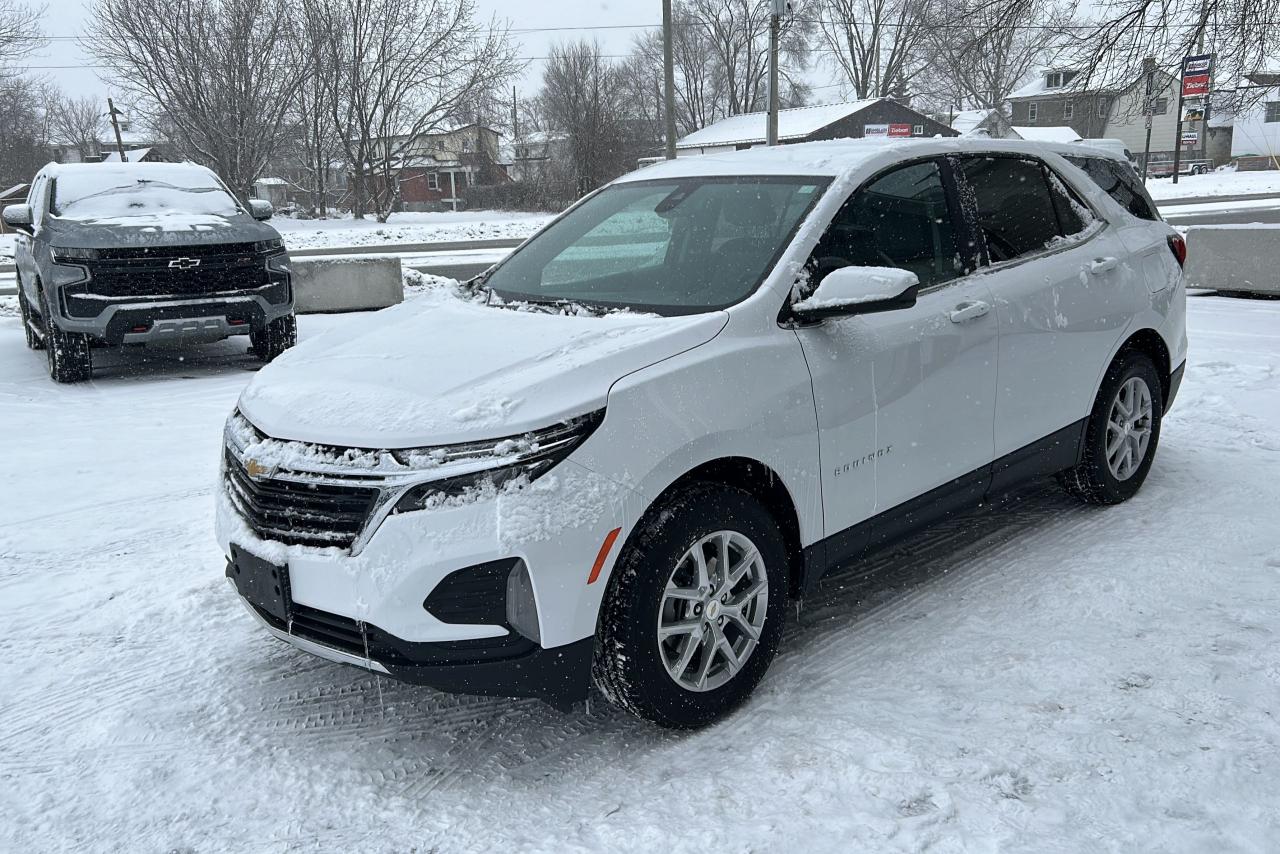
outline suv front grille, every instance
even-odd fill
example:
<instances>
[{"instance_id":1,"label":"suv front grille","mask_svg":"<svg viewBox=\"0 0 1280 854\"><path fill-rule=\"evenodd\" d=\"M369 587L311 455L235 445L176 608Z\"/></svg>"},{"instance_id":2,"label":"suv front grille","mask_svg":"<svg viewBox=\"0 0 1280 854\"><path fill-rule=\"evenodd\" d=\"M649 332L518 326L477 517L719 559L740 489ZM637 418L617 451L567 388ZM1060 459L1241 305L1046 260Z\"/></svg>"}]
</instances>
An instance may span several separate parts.
<instances>
[{"instance_id":1,"label":"suv front grille","mask_svg":"<svg viewBox=\"0 0 1280 854\"><path fill-rule=\"evenodd\" d=\"M172 296L183 297L250 290L269 284L271 280L263 255L256 254L252 243L201 246L101 250L100 258L84 263L90 270L89 293L105 297ZM180 265L171 268L170 262Z\"/></svg>"},{"instance_id":2,"label":"suv front grille","mask_svg":"<svg viewBox=\"0 0 1280 854\"><path fill-rule=\"evenodd\" d=\"M251 478L242 463L228 450L225 454L226 468L225 479L230 498L249 526L262 538L291 545L350 548L363 528L379 495L379 489L363 486L350 486L270 478L258 480Z\"/></svg>"}]
</instances>

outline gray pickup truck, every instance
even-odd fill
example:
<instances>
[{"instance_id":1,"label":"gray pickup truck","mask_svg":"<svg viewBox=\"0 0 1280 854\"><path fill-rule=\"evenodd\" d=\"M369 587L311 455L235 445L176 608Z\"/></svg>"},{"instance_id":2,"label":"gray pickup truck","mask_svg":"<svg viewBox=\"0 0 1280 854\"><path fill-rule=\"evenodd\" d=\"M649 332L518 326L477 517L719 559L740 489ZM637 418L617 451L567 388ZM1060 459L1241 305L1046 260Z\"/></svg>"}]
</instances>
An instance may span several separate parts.
<instances>
[{"instance_id":1,"label":"gray pickup truck","mask_svg":"<svg viewBox=\"0 0 1280 854\"><path fill-rule=\"evenodd\" d=\"M27 202L3 208L3 222L17 232L15 252L20 307L29 348L47 350L50 376L57 382L79 382L92 376L94 347L167 342L196 343L249 334L253 354L267 362L297 341L289 259L278 232L264 221L272 215L271 205L255 199L242 206L212 171L194 164L48 164L34 177Z\"/></svg>"}]
</instances>

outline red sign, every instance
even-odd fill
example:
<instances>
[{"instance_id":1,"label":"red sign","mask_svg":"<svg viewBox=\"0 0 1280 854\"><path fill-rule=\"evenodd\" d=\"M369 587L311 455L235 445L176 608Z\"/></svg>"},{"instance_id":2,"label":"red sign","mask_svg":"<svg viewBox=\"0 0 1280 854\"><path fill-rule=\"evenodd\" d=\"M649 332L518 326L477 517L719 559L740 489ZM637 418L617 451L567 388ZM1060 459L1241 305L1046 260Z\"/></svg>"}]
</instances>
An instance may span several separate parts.
<instances>
[{"instance_id":1,"label":"red sign","mask_svg":"<svg viewBox=\"0 0 1280 854\"><path fill-rule=\"evenodd\" d=\"M1209 92L1210 84L1210 78L1208 74L1201 74L1184 77L1182 85L1182 95L1185 97L1196 97L1205 95Z\"/></svg>"},{"instance_id":2,"label":"red sign","mask_svg":"<svg viewBox=\"0 0 1280 854\"><path fill-rule=\"evenodd\" d=\"M888 134L889 137L910 137L912 134L912 125L905 123L893 123L889 125Z\"/></svg>"}]
</instances>

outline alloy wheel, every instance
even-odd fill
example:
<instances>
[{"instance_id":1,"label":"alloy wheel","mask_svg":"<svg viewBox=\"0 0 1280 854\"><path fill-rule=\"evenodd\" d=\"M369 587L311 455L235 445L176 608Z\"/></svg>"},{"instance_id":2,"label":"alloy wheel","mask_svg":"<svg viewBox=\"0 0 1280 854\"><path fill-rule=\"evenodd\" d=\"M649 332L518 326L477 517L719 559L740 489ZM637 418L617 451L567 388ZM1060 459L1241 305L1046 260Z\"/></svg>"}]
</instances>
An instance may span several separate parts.
<instances>
[{"instance_id":1,"label":"alloy wheel","mask_svg":"<svg viewBox=\"0 0 1280 854\"><path fill-rule=\"evenodd\" d=\"M1112 404L1108 417L1106 435L1106 457L1109 470L1116 479L1122 481L1128 480L1141 465L1148 451L1152 432L1153 420L1152 396L1147 384L1141 377L1133 376L1122 384Z\"/></svg>"},{"instance_id":2,"label":"alloy wheel","mask_svg":"<svg viewBox=\"0 0 1280 854\"><path fill-rule=\"evenodd\" d=\"M678 561L664 589L658 615L657 640L662 661L670 677L685 690L700 692L715 690L733 679L756 649L766 619L768 600L768 579L762 556L750 539L739 532L723 530L706 535L689 548Z\"/></svg>"}]
</instances>

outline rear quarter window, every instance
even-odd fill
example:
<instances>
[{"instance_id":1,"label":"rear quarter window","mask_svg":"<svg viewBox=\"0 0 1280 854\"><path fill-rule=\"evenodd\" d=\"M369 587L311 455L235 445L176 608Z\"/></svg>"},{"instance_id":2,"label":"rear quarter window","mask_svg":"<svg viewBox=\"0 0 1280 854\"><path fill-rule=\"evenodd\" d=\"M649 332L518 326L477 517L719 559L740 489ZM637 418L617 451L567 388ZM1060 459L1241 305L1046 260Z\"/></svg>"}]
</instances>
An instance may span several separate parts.
<instances>
[{"instance_id":1,"label":"rear quarter window","mask_svg":"<svg viewBox=\"0 0 1280 854\"><path fill-rule=\"evenodd\" d=\"M1155 206L1138 178L1126 164L1097 157L1067 156L1066 160L1083 171L1102 189L1106 192L1132 215L1145 220L1156 221L1160 218Z\"/></svg>"}]
</instances>

